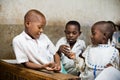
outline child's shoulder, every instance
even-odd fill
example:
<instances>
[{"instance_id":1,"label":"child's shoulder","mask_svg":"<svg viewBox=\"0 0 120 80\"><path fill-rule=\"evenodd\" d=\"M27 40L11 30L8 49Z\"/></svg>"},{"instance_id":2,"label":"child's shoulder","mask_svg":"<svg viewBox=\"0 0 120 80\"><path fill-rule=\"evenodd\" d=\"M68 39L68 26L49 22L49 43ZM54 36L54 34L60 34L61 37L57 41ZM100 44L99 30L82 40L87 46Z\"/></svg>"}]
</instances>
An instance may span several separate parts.
<instances>
[{"instance_id":1,"label":"child's shoulder","mask_svg":"<svg viewBox=\"0 0 120 80\"><path fill-rule=\"evenodd\" d=\"M67 43L67 41L66 37L62 37L57 41L56 45L65 44Z\"/></svg>"},{"instance_id":2,"label":"child's shoulder","mask_svg":"<svg viewBox=\"0 0 120 80\"><path fill-rule=\"evenodd\" d=\"M66 37L62 37L57 41L67 41Z\"/></svg>"},{"instance_id":3,"label":"child's shoulder","mask_svg":"<svg viewBox=\"0 0 120 80\"><path fill-rule=\"evenodd\" d=\"M24 30L23 32L13 38L13 41L16 41L23 40L25 35L25 34Z\"/></svg>"},{"instance_id":4,"label":"child's shoulder","mask_svg":"<svg viewBox=\"0 0 120 80\"><path fill-rule=\"evenodd\" d=\"M81 39L77 39L77 43L81 44L85 44L85 41Z\"/></svg>"},{"instance_id":5,"label":"child's shoulder","mask_svg":"<svg viewBox=\"0 0 120 80\"><path fill-rule=\"evenodd\" d=\"M109 52L109 54L115 52L113 53L117 53L118 55L119 52L115 47L108 44L107 45L105 44L106 45L102 45L94 46L92 45L87 48L89 48L95 50L93 49L100 51Z\"/></svg>"}]
</instances>

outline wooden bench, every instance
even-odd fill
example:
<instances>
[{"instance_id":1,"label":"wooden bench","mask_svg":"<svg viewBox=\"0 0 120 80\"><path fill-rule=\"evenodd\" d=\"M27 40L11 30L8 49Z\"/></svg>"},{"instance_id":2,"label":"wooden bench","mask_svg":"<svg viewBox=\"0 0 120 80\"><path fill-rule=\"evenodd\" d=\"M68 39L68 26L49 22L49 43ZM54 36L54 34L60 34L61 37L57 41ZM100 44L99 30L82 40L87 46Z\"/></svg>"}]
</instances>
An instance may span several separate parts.
<instances>
[{"instance_id":1,"label":"wooden bench","mask_svg":"<svg viewBox=\"0 0 120 80\"><path fill-rule=\"evenodd\" d=\"M57 73L53 73L38 71L22 67L18 65L8 63L4 61L0 60L0 80L80 80L79 77L68 74Z\"/></svg>"}]
</instances>

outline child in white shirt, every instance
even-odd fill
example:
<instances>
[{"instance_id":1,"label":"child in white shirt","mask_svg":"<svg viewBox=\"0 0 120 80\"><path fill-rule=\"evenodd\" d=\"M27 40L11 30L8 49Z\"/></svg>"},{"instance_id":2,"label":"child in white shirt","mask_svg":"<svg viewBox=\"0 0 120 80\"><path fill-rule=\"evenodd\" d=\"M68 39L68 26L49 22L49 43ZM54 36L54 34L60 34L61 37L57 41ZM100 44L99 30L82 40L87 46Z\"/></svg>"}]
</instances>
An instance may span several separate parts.
<instances>
[{"instance_id":1,"label":"child in white shirt","mask_svg":"<svg viewBox=\"0 0 120 80\"><path fill-rule=\"evenodd\" d=\"M120 26L118 25L116 25L117 29L114 33L113 36L112 40L113 38L112 42L116 45L115 46L119 51L120 53Z\"/></svg>"},{"instance_id":2,"label":"child in white shirt","mask_svg":"<svg viewBox=\"0 0 120 80\"><path fill-rule=\"evenodd\" d=\"M112 66L116 68L117 70L119 67L119 53L117 49L115 47L108 44L108 39L111 39L113 34L113 31L111 26L112 26L111 24L105 21L98 21L100 22L96 22L92 27L91 30L92 34L91 37L92 45L88 46L86 50L83 52L83 56L85 59L85 70L82 72L81 72L80 76L82 80L93 80L98 76L96 75L100 75L98 74L107 67ZM76 59L74 55L71 55L71 59L72 58L76 61L78 61L77 57ZM80 68L78 69L82 69L80 65L80 67L78 66L76 66Z\"/></svg>"},{"instance_id":3,"label":"child in white shirt","mask_svg":"<svg viewBox=\"0 0 120 80\"><path fill-rule=\"evenodd\" d=\"M56 52L55 47L51 41L49 39L43 32L44 27L46 23L46 21L45 17L40 11L33 9L31 10L29 10L26 14L24 18L25 30L20 34L16 36L13 40L13 48L16 58L18 62L18 63L22 63L23 64L27 67L33 69L43 69L53 71L60 71L60 60L59 56Z\"/></svg>"},{"instance_id":4,"label":"child in white shirt","mask_svg":"<svg viewBox=\"0 0 120 80\"><path fill-rule=\"evenodd\" d=\"M78 72L75 67L74 62L73 60L69 58L70 54L70 52L73 52L77 58L78 57L82 54L82 53L84 50L86 46L85 47L85 43L84 41L79 39L78 37L79 37L81 33L80 29L80 25L79 22L75 21L70 21L66 24L65 28L65 32L64 30L65 34L66 37L62 37L61 40L60 38L56 45L57 48L59 53L61 56L61 62L63 66L67 73L75 75L78 75L79 74L79 70Z\"/></svg>"}]
</instances>

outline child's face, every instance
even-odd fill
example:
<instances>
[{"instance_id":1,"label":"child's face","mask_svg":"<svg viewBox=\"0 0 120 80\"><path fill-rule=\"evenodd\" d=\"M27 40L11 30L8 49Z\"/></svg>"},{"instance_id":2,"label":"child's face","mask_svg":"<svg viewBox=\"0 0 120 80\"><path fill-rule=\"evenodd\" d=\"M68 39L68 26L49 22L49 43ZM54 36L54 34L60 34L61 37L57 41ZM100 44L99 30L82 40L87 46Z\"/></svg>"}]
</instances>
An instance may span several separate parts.
<instances>
[{"instance_id":1,"label":"child's face","mask_svg":"<svg viewBox=\"0 0 120 80\"><path fill-rule=\"evenodd\" d=\"M100 25L97 26L93 26L91 30L92 33L91 37L91 41L93 45L103 44L101 43L103 43L103 39L104 35L103 34L100 30L98 26Z\"/></svg>"},{"instance_id":2,"label":"child's face","mask_svg":"<svg viewBox=\"0 0 120 80\"><path fill-rule=\"evenodd\" d=\"M80 34L80 33L77 26L75 25L68 25L66 28L65 33L68 43L75 43L77 39Z\"/></svg>"},{"instance_id":3,"label":"child's face","mask_svg":"<svg viewBox=\"0 0 120 80\"><path fill-rule=\"evenodd\" d=\"M26 23L27 29L27 33L34 39L36 39L40 37L41 33L43 33L43 30L46 22L44 18L43 18L39 19L40 20L33 22L35 21Z\"/></svg>"}]
</instances>

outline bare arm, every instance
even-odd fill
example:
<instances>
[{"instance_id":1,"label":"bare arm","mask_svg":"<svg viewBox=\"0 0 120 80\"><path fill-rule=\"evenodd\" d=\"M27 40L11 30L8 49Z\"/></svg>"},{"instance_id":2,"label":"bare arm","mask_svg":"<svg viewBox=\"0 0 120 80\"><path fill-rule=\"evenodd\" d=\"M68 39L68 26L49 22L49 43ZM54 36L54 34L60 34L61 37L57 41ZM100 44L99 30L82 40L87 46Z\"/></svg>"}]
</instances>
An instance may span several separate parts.
<instances>
[{"instance_id":1,"label":"bare arm","mask_svg":"<svg viewBox=\"0 0 120 80\"><path fill-rule=\"evenodd\" d=\"M46 66L37 64L30 62L26 62L24 63L23 63L25 67L27 67L33 69L42 69Z\"/></svg>"},{"instance_id":2,"label":"bare arm","mask_svg":"<svg viewBox=\"0 0 120 80\"><path fill-rule=\"evenodd\" d=\"M37 64L30 62L27 62L23 63L27 68L39 70L40 69L53 70L52 67L53 63L45 64L43 65Z\"/></svg>"},{"instance_id":3,"label":"bare arm","mask_svg":"<svg viewBox=\"0 0 120 80\"><path fill-rule=\"evenodd\" d=\"M55 69L56 71L60 71L61 69L60 56L57 52L54 56L54 60L56 64Z\"/></svg>"}]
</instances>

